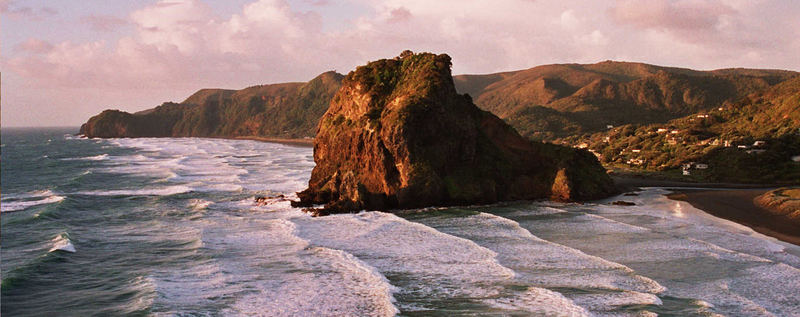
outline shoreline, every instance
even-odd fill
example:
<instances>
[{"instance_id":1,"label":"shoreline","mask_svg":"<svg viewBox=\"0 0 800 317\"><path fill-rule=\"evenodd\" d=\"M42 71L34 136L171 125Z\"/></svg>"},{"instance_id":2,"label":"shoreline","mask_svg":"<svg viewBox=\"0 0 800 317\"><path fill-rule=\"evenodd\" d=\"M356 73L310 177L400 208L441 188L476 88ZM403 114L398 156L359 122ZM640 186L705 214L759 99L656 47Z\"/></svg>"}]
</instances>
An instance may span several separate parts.
<instances>
[{"instance_id":1,"label":"shoreline","mask_svg":"<svg viewBox=\"0 0 800 317\"><path fill-rule=\"evenodd\" d=\"M786 186L786 184L731 183L709 182L694 182L648 178L614 175L610 176L623 192L634 191L641 187L658 187L681 188L736 189L757 189L766 191L770 189L774 189L778 187Z\"/></svg>"},{"instance_id":2,"label":"shoreline","mask_svg":"<svg viewBox=\"0 0 800 317\"><path fill-rule=\"evenodd\" d=\"M666 195L669 199L688 202L694 207L714 216L735 222L748 227L759 233L796 245L800 246L800 227L787 221L783 217L777 216L755 204L754 198L774 188L753 188L743 189L719 187L714 187L706 189L698 188L678 188L666 186L673 193Z\"/></svg>"},{"instance_id":3,"label":"shoreline","mask_svg":"<svg viewBox=\"0 0 800 317\"><path fill-rule=\"evenodd\" d=\"M301 138L303 139L295 138L280 138L270 137L248 136L237 136L235 137L219 137L224 139L243 140L249 140L256 141L273 143L277 143L294 146L305 147L313 147L314 138Z\"/></svg>"}]
</instances>

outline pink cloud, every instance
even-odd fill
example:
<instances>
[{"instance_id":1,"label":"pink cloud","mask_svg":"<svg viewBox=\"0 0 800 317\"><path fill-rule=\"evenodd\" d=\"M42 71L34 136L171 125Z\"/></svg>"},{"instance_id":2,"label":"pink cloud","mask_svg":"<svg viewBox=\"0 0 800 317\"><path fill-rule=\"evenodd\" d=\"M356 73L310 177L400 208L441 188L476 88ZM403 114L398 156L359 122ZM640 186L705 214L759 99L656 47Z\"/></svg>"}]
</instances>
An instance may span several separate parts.
<instances>
[{"instance_id":1,"label":"pink cloud","mask_svg":"<svg viewBox=\"0 0 800 317\"><path fill-rule=\"evenodd\" d=\"M80 21L84 24L88 25L92 30L103 32L109 32L114 30L129 23L127 20L117 17L105 15L90 15L83 17Z\"/></svg>"},{"instance_id":2,"label":"pink cloud","mask_svg":"<svg viewBox=\"0 0 800 317\"><path fill-rule=\"evenodd\" d=\"M612 19L618 22L644 28L653 28L673 30L707 30L714 29L719 23L722 16L737 14L734 9L720 1L681 0L677 1L673 0L618 0L615 6L608 11Z\"/></svg>"},{"instance_id":3,"label":"pink cloud","mask_svg":"<svg viewBox=\"0 0 800 317\"><path fill-rule=\"evenodd\" d=\"M367 0L343 0L364 8L363 14L347 18L334 28L324 27L323 10L299 12L284 0L255 0L244 5L236 14L221 16L203 1L195 0L159 1L135 10L124 19L96 15L79 21L98 29L111 29L127 22L130 26L119 39L107 41L84 41L65 39L61 42L30 39L16 46L10 55L0 61L0 66L23 79L29 91L41 93L44 87L107 94L125 95L128 100L179 100L200 87L240 88L263 83L309 80L323 71L334 69L345 73L370 60L394 56L405 49L448 53L454 58L454 73L484 73L527 68L542 64L572 62L589 63L607 59L638 61L696 68L714 68L738 66L791 68L800 69L796 56L800 35L795 17L800 10L782 7L770 12L763 6L738 2L728 5L731 0L615 2L564 0L558 2L515 0L488 2L481 0L389 0L378 2ZM8 1L0 2L0 9L11 6ZM98 103L97 110L108 105Z\"/></svg>"},{"instance_id":4,"label":"pink cloud","mask_svg":"<svg viewBox=\"0 0 800 317\"><path fill-rule=\"evenodd\" d=\"M16 50L21 51L37 54L41 54L49 52L53 49L53 45L46 41L38 39L31 38L21 43L15 47Z\"/></svg>"},{"instance_id":5,"label":"pink cloud","mask_svg":"<svg viewBox=\"0 0 800 317\"><path fill-rule=\"evenodd\" d=\"M412 18L412 16L411 12L407 9L403 7L399 7L401 8L394 9L390 12L390 16L388 20L388 22L393 23L397 23L404 22Z\"/></svg>"},{"instance_id":6,"label":"pink cloud","mask_svg":"<svg viewBox=\"0 0 800 317\"><path fill-rule=\"evenodd\" d=\"M40 20L52 16L59 14L56 9L49 7L42 7L37 9L27 6L18 5L16 0L0 0L0 13L13 18L21 18L35 20Z\"/></svg>"}]
</instances>

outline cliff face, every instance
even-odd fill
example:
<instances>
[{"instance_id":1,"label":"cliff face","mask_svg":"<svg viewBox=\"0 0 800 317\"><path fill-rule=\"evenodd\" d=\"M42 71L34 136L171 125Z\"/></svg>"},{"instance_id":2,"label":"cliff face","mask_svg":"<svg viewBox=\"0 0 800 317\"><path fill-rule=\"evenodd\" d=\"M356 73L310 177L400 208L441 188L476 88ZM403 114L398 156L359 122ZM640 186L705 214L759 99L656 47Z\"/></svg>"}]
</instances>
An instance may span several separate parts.
<instances>
[{"instance_id":1,"label":"cliff face","mask_svg":"<svg viewBox=\"0 0 800 317\"><path fill-rule=\"evenodd\" d=\"M428 206L494 202L504 200L551 198L565 201L595 199L609 195L615 191L613 183L593 155L584 151L547 144L529 142L496 116L477 108L468 96L457 94L451 75L449 55L419 54L404 52L400 57L372 62L348 74L319 123L314 148L315 166L307 189L299 193L300 205L324 204L330 212L345 212L363 209L380 210Z\"/></svg>"},{"instance_id":2,"label":"cliff face","mask_svg":"<svg viewBox=\"0 0 800 317\"><path fill-rule=\"evenodd\" d=\"M306 83L290 83L254 86L240 90L202 89L179 104L169 102L155 108L132 114L115 110L107 110L91 118L81 128L80 133L89 137L180 137L184 136L207 137L264 136L295 138L313 136L318 120L326 110L333 95L339 88L343 75L332 72L326 72Z\"/></svg>"}]
</instances>

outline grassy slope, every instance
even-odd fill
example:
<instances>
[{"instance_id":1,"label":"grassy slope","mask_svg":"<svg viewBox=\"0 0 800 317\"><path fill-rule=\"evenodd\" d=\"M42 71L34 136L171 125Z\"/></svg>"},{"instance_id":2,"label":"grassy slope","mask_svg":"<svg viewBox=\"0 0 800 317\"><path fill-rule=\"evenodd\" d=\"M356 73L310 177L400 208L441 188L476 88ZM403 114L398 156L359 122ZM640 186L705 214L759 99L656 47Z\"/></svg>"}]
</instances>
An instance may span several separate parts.
<instances>
[{"instance_id":1,"label":"grassy slope","mask_svg":"<svg viewBox=\"0 0 800 317\"><path fill-rule=\"evenodd\" d=\"M735 102L726 102L719 108L675 119L663 124L632 124L589 135L568 137L558 141L574 145L585 143L592 149L601 154L603 163L614 165L623 165L630 159L641 159L645 162L638 169L666 171L674 175L680 175L677 170L683 164L690 162L700 162L709 164L709 169L692 171L693 175L687 179L740 182L777 182L800 183L800 163L791 162L791 156L800 155L800 77L795 77L764 91L752 94ZM739 149L738 145L752 146L755 141L765 141L766 145L747 149ZM760 153L746 153L750 149ZM725 141L730 143L730 147L725 147Z\"/></svg>"},{"instance_id":2,"label":"grassy slope","mask_svg":"<svg viewBox=\"0 0 800 317\"><path fill-rule=\"evenodd\" d=\"M327 109L329 101L340 85L343 75L332 72L326 72L306 83L288 83L254 86L239 90L207 89L200 90L181 103L165 103L155 108L133 114L117 111L105 111L89 120L81 132L94 136L197 136L220 137L261 136L292 138L310 137L314 135L318 120Z\"/></svg>"},{"instance_id":3,"label":"grassy slope","mask_svg":"<svg viewBox=\"0 0 800 317\"><path fill-rule=\"evenodd\" d=\"M534 139L551 140L561 137L604 130L607 125L640 124L663 122L697 112L717 107L722 103L736 100L746 95L769 87L798 73L776 70L726 69L711 71L700 71L635 63L607 61L595 64L568 64L546 65L520 71L485 75L468 75L454 76L458 91L469 93L479 107L494 113L511 124L524 136Z\"/></svg>"}]
</instances>

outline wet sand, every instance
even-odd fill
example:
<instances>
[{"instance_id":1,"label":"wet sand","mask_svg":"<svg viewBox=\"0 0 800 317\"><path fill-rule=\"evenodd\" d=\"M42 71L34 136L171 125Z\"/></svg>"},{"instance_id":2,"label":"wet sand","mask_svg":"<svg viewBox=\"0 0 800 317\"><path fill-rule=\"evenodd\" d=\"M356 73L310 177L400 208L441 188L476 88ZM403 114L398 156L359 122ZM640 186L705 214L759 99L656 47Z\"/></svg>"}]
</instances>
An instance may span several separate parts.
<instances>
[{"instance_id":1,"label":"wet sand","mask_svg":"<svg viewBox=\"0 0 800 317\"><path fill-rule=\"evenodd\" d=\"M247 136L241 136L239 137L233 137L233 139L250 140L265 142L279 143L289 145L299 146L306 147L313 147L314 138L304 138L300 139L292 138L277 138L269 137Z\"/></svg>"},{"instance_id":2,"label":"wet sand","mask_svg":"<svg viewBox=\"0 0 800 317\"><path fill-rule=\"evenodd\" d=\"M787 221L783 217L777 216L756 205L752 199L772 189L703 189L681 188L667 188L674 192L667 197L671 199L689 202L693 206L717 217L733 221L749 227L758 232L795 245L800 245L800 226Z\"/></svg>"}]
</instances>

